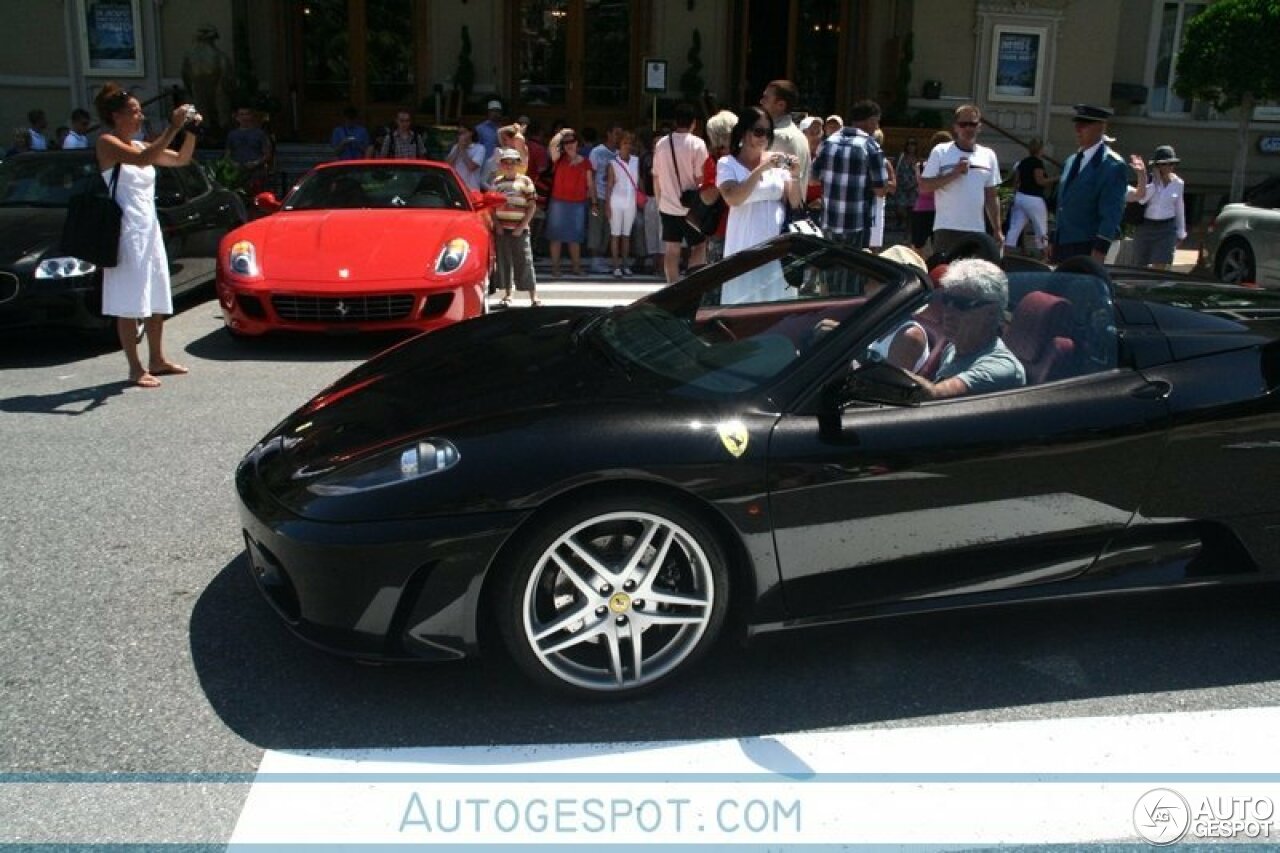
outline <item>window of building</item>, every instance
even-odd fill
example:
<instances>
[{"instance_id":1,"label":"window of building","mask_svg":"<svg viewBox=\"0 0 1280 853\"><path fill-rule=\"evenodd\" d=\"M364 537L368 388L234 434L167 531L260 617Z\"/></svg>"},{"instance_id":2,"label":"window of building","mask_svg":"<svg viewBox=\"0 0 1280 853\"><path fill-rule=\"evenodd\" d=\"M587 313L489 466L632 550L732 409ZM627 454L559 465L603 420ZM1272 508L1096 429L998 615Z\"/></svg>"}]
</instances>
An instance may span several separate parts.
<instances>
[{"instance_id":1,"label":"window of building","mask_svg":"<svg viewBox=\"0 0 1280 853\"><path fill-rule=\"evenodd\" d=\"M1183 114L1191 111L1191 100L1179 96L1172 90L1176 79L1176 57L1181 47L1186 25L1192 18L1208 6L1206 2L1187 2L1183 0L1165 0L1155 3L1156 19L1153 26L1155 38L1154 65L1151 76L1152 82L1148 104L1148 113L1159 114L1169 113Z\"/></svg>"}]
</instances>

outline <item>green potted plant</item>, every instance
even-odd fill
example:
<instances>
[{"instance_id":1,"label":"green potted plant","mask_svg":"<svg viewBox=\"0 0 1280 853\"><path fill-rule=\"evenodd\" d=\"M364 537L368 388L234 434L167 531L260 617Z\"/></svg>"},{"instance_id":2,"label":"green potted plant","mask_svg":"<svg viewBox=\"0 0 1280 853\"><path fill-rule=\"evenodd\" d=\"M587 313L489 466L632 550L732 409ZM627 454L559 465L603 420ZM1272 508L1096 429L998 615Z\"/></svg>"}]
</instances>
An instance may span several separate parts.
<instances>
[{"instance_id":1,"label":"green potted plant","mask_svg":"<svg viewBox=\"0 0 1280 853\"><path fill-rule=\"evenodd\" d=\"M471 57L472 51L472 44L468 26L464 25L461 28L461 44L453 77L454 89L460 93L462 103L465 104L470 97L474 87L475 79L475 68Z\"/></svg>"},{"instance_id":2,"label":"green potted plant","mask_svg":"<svg viewBox=\"0 0 1280 853\"><path fill-rule=\"evenodd\" d=\"M679 86L683 98L690 104L697 104L700 100L705 89L705 81L702 75L703 64L700 58L702 46L700 32L696 27L692 34L692 44L686 55L689 65L680 77Z\"/></svg>"}]
</instances>

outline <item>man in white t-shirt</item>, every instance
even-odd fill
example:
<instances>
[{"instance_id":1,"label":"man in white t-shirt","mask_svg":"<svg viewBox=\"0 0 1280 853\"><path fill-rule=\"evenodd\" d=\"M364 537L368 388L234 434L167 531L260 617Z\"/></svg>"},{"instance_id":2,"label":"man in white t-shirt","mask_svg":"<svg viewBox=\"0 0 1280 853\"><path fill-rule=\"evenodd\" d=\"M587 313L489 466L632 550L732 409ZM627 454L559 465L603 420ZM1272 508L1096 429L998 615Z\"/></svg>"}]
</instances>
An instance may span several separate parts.
<instances>
[{"instance_id":1,"label":"man in white t-shirt","mask_svg":"<svg viewBox=\"0 0 1280 853\"><path fill-rule=\"evenodd\" d=\"M919 182L920 189L934 193L936 212L933 236L934 252L948 252L961 242L982 234L984 239L994 240L991 250L998 256L1003 239L997 188L1001 181L1001 174L996 154L991 149L976 143L981 123L981 113L975 105L967 104L956 108L953 121L954 142L937 145L930 154ZM987 234L984 218L991 223L994 239Z\"/></svg>"}]
</instances>

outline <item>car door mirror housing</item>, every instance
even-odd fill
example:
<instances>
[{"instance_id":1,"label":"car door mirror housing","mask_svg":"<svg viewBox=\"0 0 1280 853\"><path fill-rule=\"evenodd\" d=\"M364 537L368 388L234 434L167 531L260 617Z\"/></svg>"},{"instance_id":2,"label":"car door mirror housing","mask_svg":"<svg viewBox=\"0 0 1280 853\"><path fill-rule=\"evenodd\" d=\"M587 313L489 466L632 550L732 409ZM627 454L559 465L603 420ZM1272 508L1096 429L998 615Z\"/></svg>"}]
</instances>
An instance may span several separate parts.
<instances>
[{"instance_id":1,"label":"car door mirror housing","mask_svg":"<svg viewBox=\"0 0 1280 853\"><path fill-rule=\"evenodd\" d=\"M899 406L916 406L925 398L920 384L907 372L883 361L860 365L849 373L840 389L840 403L865 402Z\"/></svg>"},{"instance_id":2,"label":"car door mirror housing","mask_svg":"<svg viewBox=\"0 0 1280 853\"><path fill-rule=\"evenodd\" d=\"M494 191L472 191L470 195L473 207L479 211L491 210L505 205L507 200L505 194Z\"/></svg>"},{"instance_id":3,"label":"car door mirror housing","mask_svg":"<svg viewBox=\"0 0 1280 853\"><path fill-rule=\"evenodd\" d=\"M253 200L255 207L269 213L274 212L280 209L281 203L274 193L267 191L256 195Z\"/></svg>"}]
</instances>

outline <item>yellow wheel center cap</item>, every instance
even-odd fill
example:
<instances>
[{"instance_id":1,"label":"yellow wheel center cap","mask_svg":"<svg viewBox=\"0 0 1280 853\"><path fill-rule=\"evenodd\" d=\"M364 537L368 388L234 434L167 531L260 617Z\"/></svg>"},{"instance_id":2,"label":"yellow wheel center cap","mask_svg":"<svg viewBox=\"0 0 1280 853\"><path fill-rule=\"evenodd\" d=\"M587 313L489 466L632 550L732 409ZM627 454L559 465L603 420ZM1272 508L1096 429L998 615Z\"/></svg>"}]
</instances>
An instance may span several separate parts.
<instances>
[{"instance_id":1,"label":"yellow wheel center cap","mask_svg":"<svg viewBox=\"0 0 1280 853\"><path fill-rule=\"evenodd\" d=\"M619 614L626 612L630 607L631 599L629 595L622 592L618 592L611 596L609 600L609 606L612 611Z\"/></svg>"}]
</instances>

